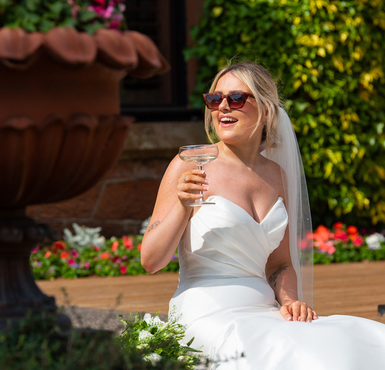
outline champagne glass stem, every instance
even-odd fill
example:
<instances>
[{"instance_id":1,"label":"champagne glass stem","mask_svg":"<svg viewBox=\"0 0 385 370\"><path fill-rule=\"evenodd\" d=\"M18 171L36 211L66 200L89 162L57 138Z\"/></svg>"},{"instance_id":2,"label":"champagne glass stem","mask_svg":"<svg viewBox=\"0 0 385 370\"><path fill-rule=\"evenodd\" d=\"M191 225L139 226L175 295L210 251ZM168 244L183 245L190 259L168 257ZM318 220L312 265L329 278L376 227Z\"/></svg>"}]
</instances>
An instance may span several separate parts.
<instances>
[{"instance_id":1,"label":"champagne glass stem","mask_svg":"<svg viewBox=\"0 0 385 370\"><path fill-rule=\"evenodd\" d=\"M200 203L204 203L204 196L203 191L200 191L200 194L202 195L201 199L196 203L202 204ZM201 163L197 164L197 169L203 171L203 165L204 164Z\"/></svg>"}]
</instances>

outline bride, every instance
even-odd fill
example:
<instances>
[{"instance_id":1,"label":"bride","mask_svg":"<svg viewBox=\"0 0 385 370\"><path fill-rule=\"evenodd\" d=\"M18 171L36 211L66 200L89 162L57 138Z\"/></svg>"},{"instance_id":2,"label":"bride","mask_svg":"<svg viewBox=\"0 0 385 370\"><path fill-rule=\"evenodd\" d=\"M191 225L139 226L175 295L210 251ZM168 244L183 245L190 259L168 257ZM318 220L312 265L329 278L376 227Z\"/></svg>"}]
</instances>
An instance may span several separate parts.
<instances>
[{"instance_id":1,"label":"bride","mask_svg":"<svg viewBox=\"0 0 385 370\"><path fill-rule=\"evenodd\" d=\"M204 165L204 171L192 169L192 164L184 162L177 157L171 162L161 183L152 218L142 243L142 265L151 274L167 266L178 246L180 261L180 273L179 286L170 303L186 326L186 339L195 338L193 345L200 349L214 361L213 369L344 370L385 369L385 325L367 319L337 315L319 318L312 306L312 254L310 216L305 178L294 132L286 112L281 108L275 82L263 67L249 62L232 64L218 73L214 80L209 93L204 95L206 106L206 132L211 128L218 137L219 158ZM194 207L188 205L203 196L216 204Z\"/></svg>"}]
</instances>

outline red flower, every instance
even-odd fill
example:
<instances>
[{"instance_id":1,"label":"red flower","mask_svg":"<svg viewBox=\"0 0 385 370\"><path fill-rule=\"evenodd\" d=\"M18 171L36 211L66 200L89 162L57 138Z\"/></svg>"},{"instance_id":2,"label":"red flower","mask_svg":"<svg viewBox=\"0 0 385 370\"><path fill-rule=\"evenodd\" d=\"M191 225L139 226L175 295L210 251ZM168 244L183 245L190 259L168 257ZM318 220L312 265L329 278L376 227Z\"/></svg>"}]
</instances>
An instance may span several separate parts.
<instances>
[{"instance_id":1,"label":"red flower","mask_svg":"<svg viewBox=\"0 0 385 370\"><path fill-rule=\"evenodd\" d=\"M352 240L353 244L357 247L361 246L363 242L363 240L362 236L357 235L353 237Z\"/></svg>"},{"instance_id":2,"label":"red flower","mask_svg":"<svg viewBox=\"0 0 385 370\"><path fill-rule=\"evenodd\" d=\"M338 230L342 229L343 225L343 224L342 222L338 222L334 224L333 227L334 228L337 230Z\"/></svg>"},{"instance_id":3,"label":"red flower","mask_svg":"<svg viewBox=\"0 0 385 370\"><path fill-rule=\"evenodd\" d=\"M348 226L347 229L348 234L353 235L359 234L358 233L358 231L357 227L353 226Z\"/></svg>"},{"instance_id":4,"label":"red flower","mask_svg":"<svg viewBox=\"0 0 385 370\"><path fill-rule=\"evenodd\" d=\"M68 262L69 265L74 265L75 263L76 262L72 259L69 259Z\"/></svg>"},{"instance_id":5,"label":"red flower","mask_svg":"<svg viewBox=\"0 0 385 370\"><path fill-rule=\"evenodd\" d=\"M98 251L102 248L98 246L93 246L96 251Z\"/></svg>"},{"instance_id":6,"label":"red flower","mask_svg":"<svg viewBox=\"0 0 385 370\"><path fill-rule=\"evenodd\" d=\"M129 250L133 249L133 241L129 238L127 236L124 236L122 237L123 241L123 245L127 248L125 249Z\"/></svg>"},{"instance_id":7,"label":"red flower","mask_svg":"<svg viewBox=\"0 0 385 370\"><path fill-rule=\"evenodd\" d=\"M74 258L77 258L79 256L79 252L75 251L72 251L71 253Z\"/></svg>"},{"instance_id":8,"label":"red flower","mask_svg":"<svg viewBox=\"0 0 385 370\"><path fill-rule=\"evenodd\" d=\"M71 255L67 252L61 252L60 258L62 259L66 259Z\"/></svg>"},{"instance_id":9,"label":"red flower","mask_svg":"<svg viewBox=\"0 0 385 370\"><path fill-rule=\"evenodd\" d=\"M49 251L48 251L43 255L47 258L49 258L51 256L51 252Z\"/></svg>"},{"instance_id":10,"label":"red flower","mask_svg":"<svg viewBox=\"0 0 385 370\"><path fill-rule=\"evenodd\" d=\"M337 239L342 240L340 241L347 242L348 240L348 236L345 232L341 230L337 230L334 235L334 238Z\"/></svg>"},{"instance_id":11,"label":"red flower","mask_svg":"<svg viewBox=\"0 0 385 370\"><path fill-rule=\"evenodd\" d=\"M313 234L313 238L318 241L325 241L329 240L330 234L330 230L324 226L322 225L320 225Z\"/></svg>"},{"instance_id":12,"label":"red flower","mask_svg":"<svg viewBox=\"0 0 385 370\"><path fill-rule=\"evenodd\" d=\"M122 275L125 275L127 271L127 266L121 265L120 267L120 271Z\"/></svg>"},{"instance_id":13,"label":"red flower","mask_svg":"<svg viewBox=\"0 0 385 370\"><path fill-rule=\"evenodd\" d=\"M137 247L138 250L141 251L141 244L143 243L140 243Z\"/></svg>"},{"instance_id":14,"label":"red flower","mask_svg":"<svg viewBox=\"0 0 385 370\"><path fill-rule=\"evenodd\" d=\"M116 251L118 249L119 245L118 241L115 240L112 245L111 248L112 251Z\"/></svg>"},{"instance_id":15,"label":"red flower","mask_svg":"<svg viewBox=\"0 0 385 370\"><path fill-rule=\"evenodd\" d=\"M54 245L55 249L59 250L63 250L66 249L66 245L64 241L58 241L54 243Z\"/></svg>"},{"instance_id":16,"label":"red flower","mask_svg":"<svg viewBox=\"0 0 385 370\"><path fill-rule=\"evenodd\" d=\"M107 252L104 252L102 253L100 258L103 259L109 259L110 257L110 253L106 251Z\"/></svg>"}]
</instances>

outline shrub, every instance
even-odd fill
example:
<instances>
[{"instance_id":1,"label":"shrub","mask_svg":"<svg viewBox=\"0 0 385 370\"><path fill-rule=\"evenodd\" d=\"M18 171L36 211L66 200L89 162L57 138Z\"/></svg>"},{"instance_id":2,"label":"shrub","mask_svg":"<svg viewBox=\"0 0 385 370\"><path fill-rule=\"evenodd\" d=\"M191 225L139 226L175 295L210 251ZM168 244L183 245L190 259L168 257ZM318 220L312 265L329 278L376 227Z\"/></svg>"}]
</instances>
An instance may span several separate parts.
<instances>
[{"instance_id":1,"label":"shrub","mask_svg":"<svg viewBox=\"0 0 385 370\"><path fill-rule=\"evenodd\" d=\"M147 358L153 348L145 348L139 349L132 345L127 345L127 341L123 341L121 336L118 340L113 332L82 329L78 330L73 329L69 332L63 332L55 326L56 315L44 313L30 313L26 318L4 330L0 331L0 369L5 370L71 370L75 369L98 370L136 370L159 369L179 370L191 368L191 364L199 361L197 356L191 359L188 353L189 362L170 358L162 352L163 356L156 362L150 362ZM159 349L167 345L176 351L180 347L178 343L172 343L174 332L159 345Z\"/></svg>"},{"instance_id":2,"label":"shrub","mask_svg":"<svg viewBox=\"0 0 385 370\"><path fill-rule=\"evenodd\" d=\"M278 83L282 82L281 93L286 102L300 146L305 170L308 179L309 195L313 211L314 224L326 224L330 226L336 218L344 215L345 222L365 224L385 223L385 189L382 185L385 179L385 89L383 36L385 29L384 1L375 0L335 1L323 0L206 0L204 6L204 16L199 25L191 29L191 35L197 45L185 51L186 58L196 57L199 63L198 80L191 102L195 106L202 107L201 93L207 92L210 79L236 55L241 59L256 60L272 72Z\"/></svg>"}]
</instances>

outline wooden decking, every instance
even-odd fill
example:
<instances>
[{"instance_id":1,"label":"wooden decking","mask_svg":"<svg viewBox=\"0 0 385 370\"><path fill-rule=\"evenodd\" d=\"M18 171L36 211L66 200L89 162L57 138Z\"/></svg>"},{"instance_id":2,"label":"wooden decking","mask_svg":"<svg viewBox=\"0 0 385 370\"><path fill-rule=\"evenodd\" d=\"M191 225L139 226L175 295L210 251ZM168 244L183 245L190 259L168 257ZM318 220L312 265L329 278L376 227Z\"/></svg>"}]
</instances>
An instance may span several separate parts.
<instances>
[{"instance_id":1,"label":"wooden decking","mask_svg":"<svg viewBox=\"0 0 385 370\"><path fill-rule=\"evenodd\" d=\"M178 274L168 273L164 274L116 277L110 278L93 277L73 280L59 279L52 281L39 281L38 284L42 291L49 295L54 295L59 305L69 304L65 300L60 288L65 287L72 305L89 308L109 309L115 305L118 294L123 295L118 309L124 311L144 311L153 313L158 312L166 314L168 310L168 302L172 296L178 284ZM377 308L379 304L385 304L385 261L342 264L324 265L314 265L314 309L321 315L341 314L358 316L371 319L385 323L385 316L377 316Z\"/></svg>"}]
</instances>

